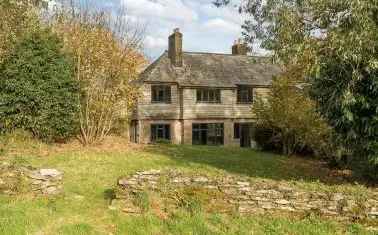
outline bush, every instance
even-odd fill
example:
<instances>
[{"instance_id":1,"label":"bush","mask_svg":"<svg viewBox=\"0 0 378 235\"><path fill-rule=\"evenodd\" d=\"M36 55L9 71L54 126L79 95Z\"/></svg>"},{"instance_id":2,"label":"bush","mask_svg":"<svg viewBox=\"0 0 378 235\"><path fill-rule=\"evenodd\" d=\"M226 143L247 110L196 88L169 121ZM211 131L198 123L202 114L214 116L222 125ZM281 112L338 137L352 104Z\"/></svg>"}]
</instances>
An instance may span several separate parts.
<instances>
[{"instance_id":1,"label":"bush","mask_svg":"<svg viewBox=\"0 0 378 235\"><path fill-rule=\"evenodd\" d=\"M289 155L303 153L313 153L318 156L327 155L326 151L331 143L332 130L327 124L316 110L316 105L308 96L307 92L297 87L301 83L300 79L296 80L294 75L290 76L293 69L287 71L281 76L273 80L271 92L264 97L259 96L253 104L253 111L255 112L258 126L263 128L257 131L257 141L262 148L269 150L281 150L282 154Z\"/></svg>"},{"instance_id":2,"label":"bush","mask_svg":"<svg viewBox=\"0 0 378 235\"><path fill-rule=\"evenodd\" d=\"M272 129L261 126L257 126L255 130L255 140L258 145L262 150L271 151L276 151L281 152L282 150L282 142L279 137L278 137L274 135L274 131Z\"/></svg>"},{"instance_id":3,"label":"bush","mask_svg":"<svg viewBox=\"0 0 378 235\"><path fill-rule=\"evenodd\" d=\"M48 29L43 29L39 28L31 32L26 33L10 54L0 66L0 74L1 78L0 83L0 125L4 131L10 132L16 129L23 129L31 132L34 136L47 141L59 141L64 140L71 136L75 133L77 125L78 97L78 84L74 81L72 63L69 57L62 53L62 42Z\"/></svg>"}]
</instances>

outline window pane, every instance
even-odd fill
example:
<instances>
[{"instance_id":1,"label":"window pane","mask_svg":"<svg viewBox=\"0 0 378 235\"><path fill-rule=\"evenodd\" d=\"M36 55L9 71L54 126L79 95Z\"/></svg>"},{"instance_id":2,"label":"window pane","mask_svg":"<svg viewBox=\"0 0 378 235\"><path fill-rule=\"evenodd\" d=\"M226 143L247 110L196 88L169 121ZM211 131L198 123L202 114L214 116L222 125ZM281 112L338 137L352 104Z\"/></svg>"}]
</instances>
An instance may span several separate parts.
<instances>
[{"instance_id":1,"label":"window pane","mask_svg":"<svg viewBox=\"0 0 378 235\"><path fill-rule=\"evenodd\" d=\"M216 102L220 103L221 101L221 95L220 90L217 90L216 95Z\"/></svg>"},{"instance_id":2,"label":"window pane","mask_svg":"<svg viewBox=\"0 0 378 235\"><path fill-rule=\"evenodd\" d=\"M158 128L157 135L158 140L159 139L163 139L164 137L164 130L160 128Z\"/></svg>"},{"instance_id":3,"label":"window pane","mask_svg":"<svg viewBox=\"0 0 378 235\"><path fill-rule=\"evenodd\" d=\"M201 102L216 103L220 103L220 90L216 89L197 89L197 102Z\"/></svg>"},{"instance_id":4,"label":"window pane","mask_svg":"<svg viewBox=\"0 0 378 235\"><path fill-rule=\"evenodd\" d=\"M171 101L171 87L167 85L153 85L151 88L151 94L152 102L161 102L170 103Z\"/></svg>"},{"instance_id":5,"label":"window pane","mask_svg":"<svg viewBox=\"0 0 378 235\"><path fill-rule=\"evenodd\" d=\"M164 99L164 91L161 89L159 89L158 92L158 101L163 101Z\"/></svg>"},{"instance_id":6,"label":"window pane","mask_svg":"<svg viewBox=\"0 0 378 235\"><path fill-rule=\"evenodd\" d=\"M165 134L164 138L169 140L170 138L171 140L170 133L170 126L169 125L165 125Z\"/></svg>"},{"instance_id":7,"label":"window pane","mask_svg":"<svg viewBox=\"0 0 378 235\"><path fill-rule=\"evenodd\" d=\"M193 130L192 137L194 146L195 145L199 145L200 143L200 132L197 130Z\"/></svg>"},{"instance_id":8,"label":"window pane","mask_svg":"<svg viewBox=\"0 0 378 235\"><path fill-rule=\"evenodd\" d=\"M234 126L234 139L240 139L240 124L239 123L235 123Z\"/></svg>"},{"instance_id":9,"label":"window pane","mask_svg":"<svg viewBox=\"0 0 378 235\"><path fill-rule=\"evenodd\" d=\"M155 125L151 125L151 141L155 141L157 137L156 136L156 126Z\"/></svg>"},{"instance_id":10,"label":"window pane","mask_svg":"<svg viewBox=\"0 0 378 235\"><path fill-rule=\"evenodd\" d=\"M203 101L208 102L209 100L209 91L208 90L204 90L204 96Z\"/></svg>"},{"instance_id":11,"label":"window pane","mask_svg":"<svg viewBox=\"0 0 378 235\"><path fill-rule=\"evenodd\" d=\"M152 124L151 127L151 141L154 142L155 142L160 139L170 140L171 139L170 132L170 125L168 124Z\"/></svg>"},{"instance_id":12,"label":"window pane","mask_svg":"<svg viewBox=\"0 0 378 235\"><path fill-rule=\"evenodd\" d=\"M215 101L214 92L213 90L209 90L209 100L210 102L214 102Z\"/></svg>"},{"instance_id":13,"label":"window pane","mask_svg":"<svg viewBox=\"0 0 378 235\"><path fill-rule=\"evenodd\" d=\"M249 86L239 86L237 92L237 102L242 103L251 103L253 100L253 88Z\"/></svg>"}]
</instances>

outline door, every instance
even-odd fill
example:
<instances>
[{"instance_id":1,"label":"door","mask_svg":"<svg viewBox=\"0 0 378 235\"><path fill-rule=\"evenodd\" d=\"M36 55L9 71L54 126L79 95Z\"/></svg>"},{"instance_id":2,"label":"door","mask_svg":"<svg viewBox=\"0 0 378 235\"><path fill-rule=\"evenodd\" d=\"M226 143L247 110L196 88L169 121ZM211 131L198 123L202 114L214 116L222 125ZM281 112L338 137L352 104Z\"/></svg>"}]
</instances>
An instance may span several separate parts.
<instances>
[{"instance_id":1,"label":"door","mask_svg":"<svg viewBox=\"0 0 378 235\"><path fill-rule=\"evenodd\" d=\"M223 145L224 143L224 124L222 123L203 123L201 124L193 124L192 129L192 141L193 145Z\"/></svg>"},{"instance_id":2,"label":"door","mask_svg":"<svg viewBox=\"0 0 378 235\"><path fill-rule=\"evenodd\" d=\"M251 146L251 125L249 124L240 124L240 145L241 147L250 148Z\"/></svg>"}]
</instances>

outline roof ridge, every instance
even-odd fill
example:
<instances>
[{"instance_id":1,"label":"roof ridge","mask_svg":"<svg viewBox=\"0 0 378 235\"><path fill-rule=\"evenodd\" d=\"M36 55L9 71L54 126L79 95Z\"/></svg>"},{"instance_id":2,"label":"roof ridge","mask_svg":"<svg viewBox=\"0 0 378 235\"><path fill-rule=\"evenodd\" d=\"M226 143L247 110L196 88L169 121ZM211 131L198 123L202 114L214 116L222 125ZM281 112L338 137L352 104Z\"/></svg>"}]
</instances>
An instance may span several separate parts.
<instances>
[{"instance_id":1,"label":"roof ridge","mask_svg":"<svg viewBox=\"0 0 378 235\"><path fill-rule=\"evenodd\" d=\"M227 53L221 53L205 52L199 52L187 51L183 51L183 53L190 54L198 54L215 55L232 56L240 56L244 57L261 58L271 58L271 56L252 55L235 55Z\"/></svg>"}]
</instances>

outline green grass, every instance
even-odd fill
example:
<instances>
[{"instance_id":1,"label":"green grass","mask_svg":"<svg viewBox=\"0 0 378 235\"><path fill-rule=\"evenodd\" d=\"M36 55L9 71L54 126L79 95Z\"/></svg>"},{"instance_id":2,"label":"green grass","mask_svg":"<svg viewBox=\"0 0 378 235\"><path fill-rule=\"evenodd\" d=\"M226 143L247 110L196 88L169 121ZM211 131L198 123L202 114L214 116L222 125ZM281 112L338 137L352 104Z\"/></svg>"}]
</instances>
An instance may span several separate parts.
<instances>
[{"instance_id":1,"label":"green grass","mask_svg":"<svg viewBox=\"0 0 378 235\"><path fill-rule=\"evenodd\" d=\"M131 174L138 170L161 169L178 169L190 172L214 175L233 174L249 177L253 180L261 179L287 182L306 189L330 191L345 190L358 193L369 193L368 189L360 185L343 184L326 177L326 171L318 162L299 158L289 158L272 154L234 148L178 146L160 145L162 146L131 147L121 141L111 141L107 145L83 148L76 145L57 146L42 144L32 140L18 137L10 138L0 138L0 161L7 161L19 164L30 164L37 168L44 167L55 168L64 172L64 194L55 198L35 197L28 195L20 195L16 197L0 196L0 234L65 234L69 235L84 234L228 234L375 234L366 230L360 224L343 224L313 216L303 217L294 217L286 215L244 216L211 214L200 211L192 213L182 209L163 218L151 212L150 207L146 202L148 195L143 195L138 199L147 212L140 216L131 216L118 211L109 210L108 204L118 177Z\"/></svg>"}]
</instances>

